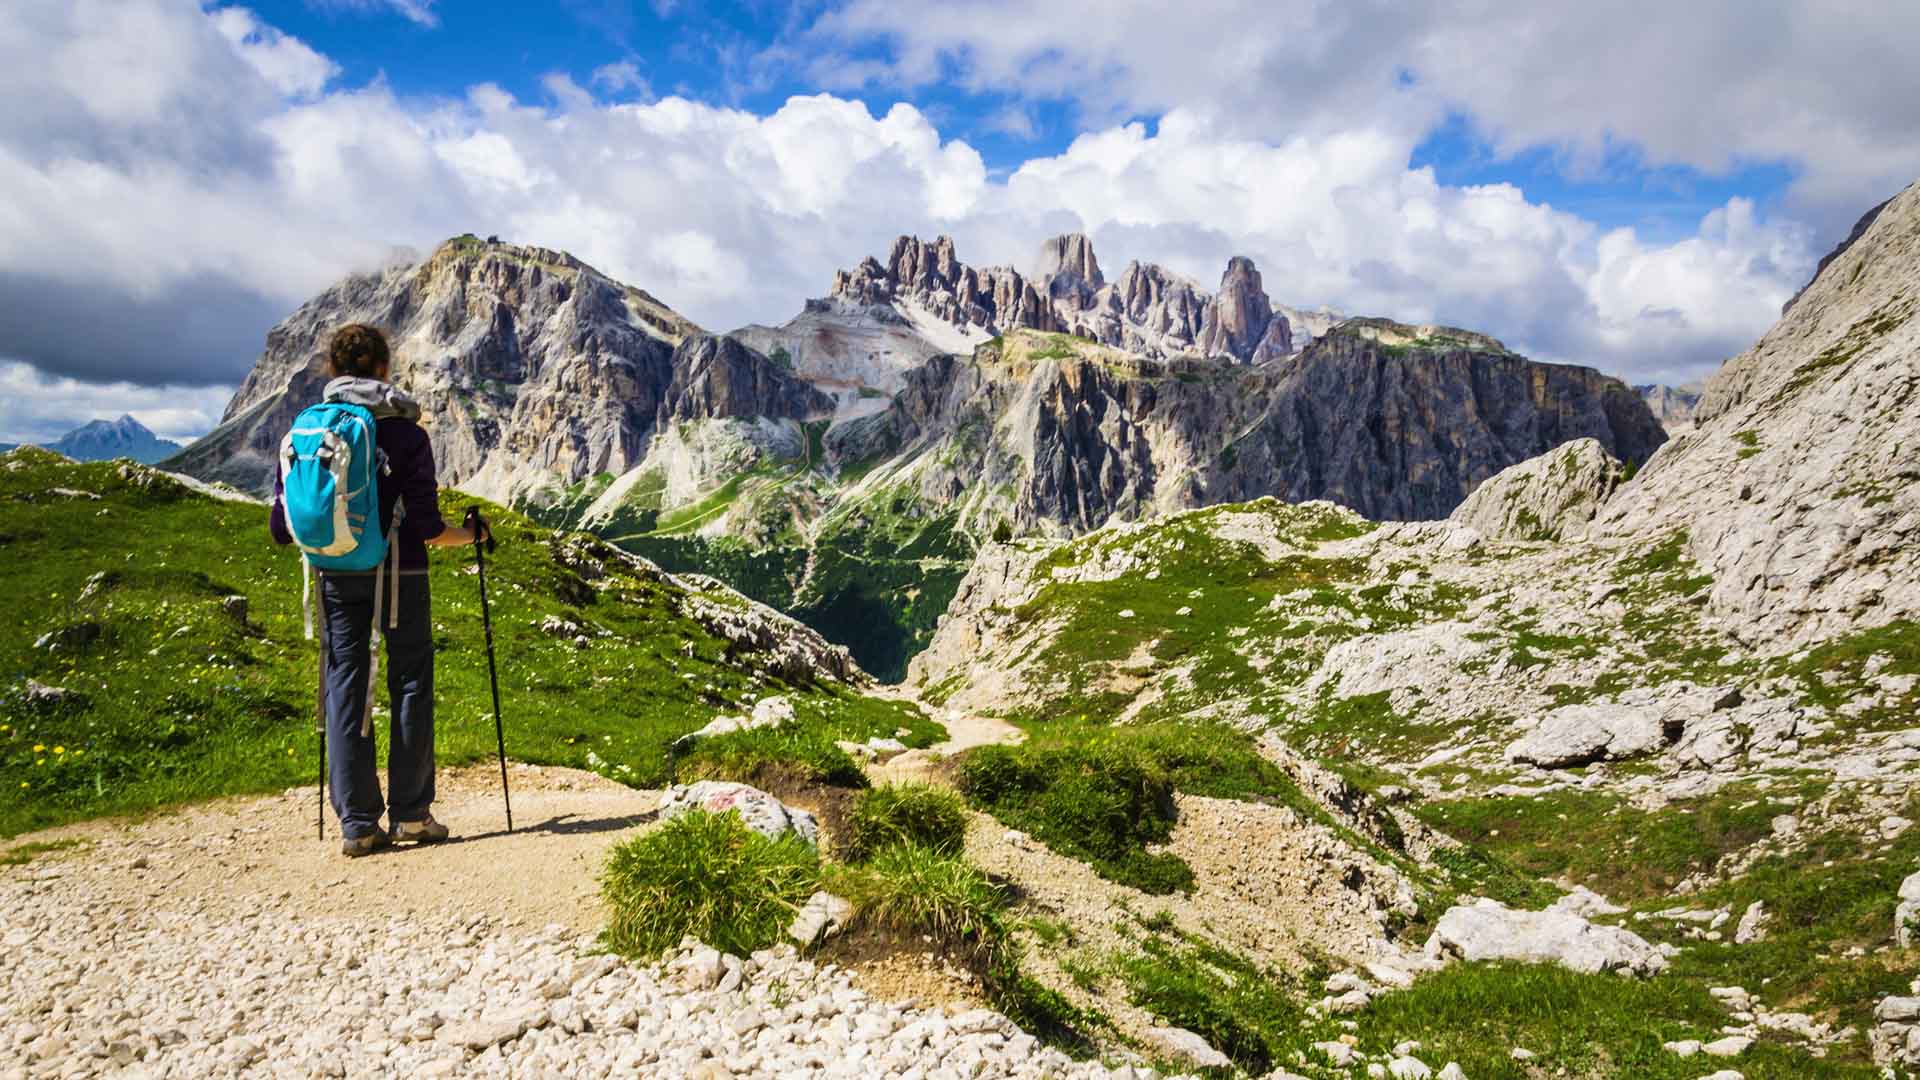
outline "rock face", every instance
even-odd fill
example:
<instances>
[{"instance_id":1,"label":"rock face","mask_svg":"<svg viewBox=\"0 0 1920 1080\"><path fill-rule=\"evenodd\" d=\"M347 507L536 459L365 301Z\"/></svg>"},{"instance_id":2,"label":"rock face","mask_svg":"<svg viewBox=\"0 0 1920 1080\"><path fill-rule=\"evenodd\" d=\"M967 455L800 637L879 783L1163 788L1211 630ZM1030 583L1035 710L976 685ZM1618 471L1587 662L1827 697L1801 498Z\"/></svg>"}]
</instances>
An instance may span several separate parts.
<instances>
[{"instance_id":1,"label":"rock face","mask_svg":"<svg viewBox=\"0 0 1920 1080\"><path fill-rule=\"evenodd\" d=\"M1624 466L1592 438L1578 438L1541 455L1505 469L1480 485L1449 516L1448 521L1470 528L1489 539L1532 541L1556 540L1583 530L1625 477Z\"/></svg>"},{"instance_id":2,"label":"rock face","mask_svg":"<svg viewBox=\"0 0 1920 1080\"><path fill-rule=\"evenodd\" d=\"M732 338L695 335L687 337L673 353L671 364L672 377L660 401L656 423L660 428L679 420L774 417L794 418L832 412L834 400Z\"/></svg>"},{"instance_id":3,"label":"rock face","mask_svg":"<svg viewBox=\"0 0 1920 1080\"><path fill-rule=\"evenodd\" d=\"M1751 350L1731 360L1709 380L1696 413L1696 429L1668 444L1604 510L1593 529L1621 538L1685 534L1685 552L1713 577L1709 610L1743 638L1780 647L1920 614L1920 470L1910 449L1920 441L1920 244L1920 185L1893 198L1811 283L1782 319Z\"/></svg>"},{"instance_id":4,"label":"rock face","mask_svg":"<svg viewBox=\"0 0 1920 1080\"><path fill-rule=\"evenodd\" d=\"M1431 955L1474 961L1508 961L1557 964L1582 973L1617 972L1626 975L1649 976L1666 968L1666 959L1658 948L1625 929L1594 925L1583 917L1564 911L1531 912L1509 909L1493 900L1483 899L1471 905L1454 906L1442 915L1426 947Z\"/></svg>"},{"instance_id":5,"label":"rock face","mask_svg":"<svg viewBox=\"0 0 1920 1080\"><path fill-rule=\"evenodd\" d=\"M1441 518L1493 474L1571 439L1588 438L1597 452L1644 461L1664 436L1642 403L1623 384L1586 369L1537 364L1510 353L1455 345L1395 347L1337 330L1280 368L1194 360L1148 361L1080 342L1015 333L969 360L943 358L914 373L889 412L831 431L827 449L839 459L860 460L883 454L913 462L920 495L931 503L961 504L987 522L1009 517L1024 529L1068 534L1171 510L1271 495L1293 503L1328 498L1376 519Z\"/></svg>"},{"instance_id":6,"label":"rock face","mask_svg":"<svg viewBox=\"0 0 1920 1080\"><path fill-rule=\"evenodd\" d=\"M640 289L618 284L564 252L462 238L449 241L423 261L349 277L306 304L269 333L265 351L227 408L222 425L169 463L176 470L254 491L270 485L272 454L295 412L319 398L325 343L334 329L347 322L370 322L387 332L394 354L394 381L420 400L443 482L507 499L532 483L576 481L600 472L623 472L641 459L672 380L673 351L698 329Z\"/></svg>"},{"instance_id":7,"label":"rock face","mask_svg":"<svg viewBox=\"0 0 1920 1080\"><path fill-rule=\"evenodd\" d=\"M757 326L744 331L755 344L778 342L796 357L820 350L824 314L847 320L876 319L921 325L925 334L968 345L1017 329L1066 332L1151 359L1185 355L1228 357L1246 363L1281 358L1296 351L1287 316L1276 309L1264 291L1260 274L1250 259L1238 256L1229 262L1218 293L1211 294L1192 281L1152 264L1130 263L1115 282L1106 281L1090 241L1082 234L1066 234L1046 240L1039 254L1037 276L1031 279L1006 266L977 270L959 262L951 238L942 236L930 243L906 235L896 240L885 261L869 257L853 270L836 272L828 298L810 303L808 314L779 330Z\"/></svg>"},{"instance_id":8,"label":"rock face","mask_svg":"<svg viewBox=\"0 0 1920 1080\"><path fill-rule=\"evenodd\" d=\"M1633 387L1647 402L1650 409L1670 435L1678 434L1691 428L1704 386L1699 383L1690 383L1679 387L1654 384L1641 384Z\"/></svg>"}]
</instances>

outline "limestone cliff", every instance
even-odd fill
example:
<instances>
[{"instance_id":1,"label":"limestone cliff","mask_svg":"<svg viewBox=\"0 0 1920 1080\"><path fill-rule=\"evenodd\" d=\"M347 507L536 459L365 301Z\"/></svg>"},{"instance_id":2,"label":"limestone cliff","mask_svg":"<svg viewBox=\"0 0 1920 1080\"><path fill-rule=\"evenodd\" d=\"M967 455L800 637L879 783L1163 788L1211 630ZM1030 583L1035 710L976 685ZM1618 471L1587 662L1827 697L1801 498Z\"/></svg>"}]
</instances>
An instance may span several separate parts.
<instances>
[{"instance_id":1,"label":"limestone cliff","mask_svg":"<svg viewBox=\"0 0 1920 1080\"><path fill-rule=\"evenodd\" d=\"M1195 358L1155 361L1063 336L1017 332L979 350L970 361L946 358L916 372L889 412L830 432L827 449L840 462L891 459L895 475L912 480L922 500L961 508L978 532L1004 516L1019 530L1067 534L1189 507L1273 495L1292 502L1329 498L1378 519L1442 518L1488 476L1570 440L1588 438L1604 451L1638 463L1651 455L1665 436L1637 396L1617 381L1586 369L1530 362L1477 335L1456 340L1401 326L1398 347L1367 337L1394 333L1384 324L1331 333L1280 370Z\"/></svg>"},{"instance_id":2,"label":"limestone cliff","mask_svg":"<svg viewBox=\"0 0 1920 1080\"><path fill-rule=\"evenodd\" d=\"M1920 443L1920 274L1920 185L1909 187L1867 218L1864 228L1829 261L1776 324L1753 348L1731 360L1709 380L1695 416L1697 428L1664 448L1609 506L1594 527L1607 534L1684 533L1687 552L1714 576L1709 602L1716 613L1754 640L1808 640L1920 613L1920 465L1912 449Z\"/></svg>"}]
</instances>

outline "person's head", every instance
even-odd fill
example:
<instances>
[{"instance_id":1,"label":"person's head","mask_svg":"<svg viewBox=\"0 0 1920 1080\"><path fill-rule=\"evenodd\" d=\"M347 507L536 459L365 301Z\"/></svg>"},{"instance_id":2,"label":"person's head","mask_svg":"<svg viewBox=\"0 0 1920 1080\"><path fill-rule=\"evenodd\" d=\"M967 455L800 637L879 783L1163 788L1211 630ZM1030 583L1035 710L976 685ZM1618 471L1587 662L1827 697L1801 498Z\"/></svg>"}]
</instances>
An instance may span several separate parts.
<instances>
[{"instance_id":1,"label":"person's head","mask_svg":"<svg viewBox=\"0 0 1920 1080\"><path fill-rule=\"evenodd\" d=\"M356 323L341 327L335 331L329 342L327 356L329 375L336 378L346 376L388 381L390 373L390 355L387 341L380 330L370 325Z\"/></svg>"}]
</instances>

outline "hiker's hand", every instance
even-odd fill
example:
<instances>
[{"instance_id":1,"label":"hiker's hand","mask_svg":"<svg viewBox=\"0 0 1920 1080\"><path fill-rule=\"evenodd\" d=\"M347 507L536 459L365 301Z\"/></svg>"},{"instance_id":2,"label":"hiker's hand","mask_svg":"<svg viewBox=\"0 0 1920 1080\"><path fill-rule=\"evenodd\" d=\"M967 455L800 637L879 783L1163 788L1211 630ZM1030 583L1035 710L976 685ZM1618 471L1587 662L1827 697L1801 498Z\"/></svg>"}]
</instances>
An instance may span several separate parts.
<instances>
[{"instance_id":1,"label":"hiker's hand","mask_svg":"<svg viewBox=\"0 0 1920 1080\"><path fill-rule=\"evenodd\" d=\"M478 505L473 505L466 508L465 527L462 531L468 533L468 543L484 544L488 552L492 552L496 546L490 528L481 515Z\"/></svg>"}]
</instances>

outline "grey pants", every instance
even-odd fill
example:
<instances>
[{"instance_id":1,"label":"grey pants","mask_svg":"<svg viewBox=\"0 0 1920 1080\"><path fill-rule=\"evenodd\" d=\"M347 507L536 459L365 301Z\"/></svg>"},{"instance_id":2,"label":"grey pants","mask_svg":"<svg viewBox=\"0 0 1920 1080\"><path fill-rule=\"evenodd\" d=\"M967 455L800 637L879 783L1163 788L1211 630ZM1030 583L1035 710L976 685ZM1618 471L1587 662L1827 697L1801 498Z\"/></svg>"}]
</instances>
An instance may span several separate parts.
<instances>
[{"instance_id":1,"label":"grey pants","mask_svg":"<svg viewBox=\"0 0 1920 1080\"><path fill-rule=\"evenodd\" d=\"M376 765L374 735L361 733L369 681L375 577L370 573L322 575L320 593L326 648L322 661L331 800L345 837L358 838L380 831L380 816L390 806L383 801ZM429 581L424 573L401 574L397 625L385 628L384 673L391 715L388 767L391 822L409 822L427 819L434 796L434 693Z\"/></svg>"}]
</instances>

